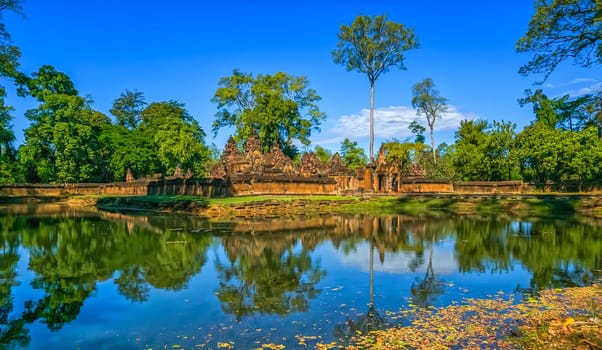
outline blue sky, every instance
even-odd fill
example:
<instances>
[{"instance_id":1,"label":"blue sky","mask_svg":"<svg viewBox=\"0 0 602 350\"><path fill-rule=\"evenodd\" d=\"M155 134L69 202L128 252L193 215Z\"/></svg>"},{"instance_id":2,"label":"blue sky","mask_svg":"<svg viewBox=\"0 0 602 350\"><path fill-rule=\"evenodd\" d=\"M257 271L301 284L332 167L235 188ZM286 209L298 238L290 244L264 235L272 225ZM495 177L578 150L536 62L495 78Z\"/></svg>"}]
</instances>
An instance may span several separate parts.
<instances>
[{"instance_id":1,"label":"blue sky","mask_svg":"<svg viewBox=\"0 0 602 350\"><path fill-rule=\"evenodd\" d=\"M15 44L22 49L21 69L29 74L48 63L72 78L80 94L92 98L94 108L108 114L112 102L125 89L143 91L148 102L175 100L183 103L208 134L207 141L222 149L231 130L221 130L214 139L210 128L217 108L210 100L218 86L219 77L230 76L235 67L246 73L272 74L281 71L296 76L305 76L322 99L318 105L328 118L321 126L321 132L312 134L312 146L319 145L337 152L344 137L358 142L368 152L369 83L366 76L333 63L331 56L341 24L350 24L357 15L387 15L389 19L414 28L422 48L406 52L406 71L392 70L378 80L375 89L375 151L381 142L395 138L403 140L409 136L407 125L417 118L410 106L412 85L428 77L432 78L443 96L449 100L450 112L435 124L435 141L452 143L454 132L463 118L513 121L521 129L533 119L531 107L519 107L517 99L541 77L522 77L517 73L520 66L528 61L531 55L514 53L515 41L524 34L534 10L532 0L483 1L471 0L410 0L200 1L116 0L56 1L23 0L25 18L11 14L3 14L3 18ZM541 87L551 97L567 93L576 95L602 86L600 66L584 70L568 62L560 66ZM32 100L19 98L11 92L7 102L16 108L14 126L18 145L23 141L22 130L28 126L24 111L35 106Z\"/></svg>"}]
</instances>

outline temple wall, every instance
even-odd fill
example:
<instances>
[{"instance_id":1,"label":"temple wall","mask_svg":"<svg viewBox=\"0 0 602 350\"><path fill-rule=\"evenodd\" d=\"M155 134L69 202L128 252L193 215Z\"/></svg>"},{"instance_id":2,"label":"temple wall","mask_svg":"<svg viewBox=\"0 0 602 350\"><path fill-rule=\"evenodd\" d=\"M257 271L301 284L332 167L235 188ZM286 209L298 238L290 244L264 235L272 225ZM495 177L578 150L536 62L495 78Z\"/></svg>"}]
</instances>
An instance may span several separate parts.
<instances>
[{"instance_id":1,"label":"temple wall","mask_svg":"<svg viewBox=\"0 0 602 350\"><path fill-rule=\"evenodd\" d=\"M454 192L454 186L452 182L434 181L402 181L399 185L399 192L404 193L449 193Z\"/></svg>"},{"instance_id":2,"label":"temple wall","mask_svg":"<svg viewBox=\"0 0 602 350\"><path fill-rule=\"evenodd\" d=\"M11 197L41 196L60 196L64 194L64 185L55 185L33 184L17 184L15 185L6 185L0 186L0 196Z\"/></svg>"},{"instance_id":3,"label":"temple wall","mask_svg":"<svg viewBox=\"0 0 602 350\"><path fill-rule=\"evenodd\" d=\"M224 197L228 196L228 190L224 181L220 179L190 179L179 178L175 179L170 179L151 181L148 185L148 191L147 195L184 195L210 197Z\"/></svg>"},{"instance_id":4,"label":"temple wall","mask_svg":"<svg viewBox=\"0 0 602 350\"><path fill-rule=\"evenodd\" d=\"M494 182L474 181L472 182L461 182L454 184L454 192L461 193L520 193L524 192L524 183L521 181L508 181Z\"/></svg>"},{"instance_id":5,"label":"temple wall","mask_svg":"<svg viewBox=\"0 0 602 350\"><path fill-rule=\"evenodd\" d=\"M235 196L258 194L328 194L337 193L338 184L335 180L328 178L288 178L284 177L280 178L260 177L243 177L231 179L228 187L231 194Z\"/></svg>"},{"instance_id":6,"label":"temple wall","mask_svg":"<svg viewBox=\"0 0 602 350\"><path fill-rule=\"evenodd\" d=\"M210 197L222 197L267 194L271 195L288 194L311 195L368 192L390 193L445 193L508 194L538 191L577 192L580 186L582 192L600 191L600 183L590 183L580 184L576 183L548 184L544 187L520 181L486 182L453 182L422 179L401 180L396 191L391 188L370 191L365 188L366 181L347 175L332 175L328 177L297 177L241 176L225 181L221 179L203 179L169 178L154 180L142 180L127 182L100 184L96 183L86 184L17 184L0 186L0 197L55 197L73 195L125 195L135 196L158 195L184 195Z\"/></svg>"},{"instance_id":7,"label":"temple wall","mask_svg":"<svg viewBox=\"0 0 602 350\"><path fill-rule=\"evenodd\" d=\"M0 196L12 197L35 196L48 196L87 195L134 195L138 196L153 195L192 195L210 197L224 197L228 195L227 188L224 181L219 179L190 179L179 178L175 179L146 180L142 181L125 182L101 184L87 183L65 184L55 184L51 185L43 184L20 184L0 186Z\"/></svg>"}]
</instances>

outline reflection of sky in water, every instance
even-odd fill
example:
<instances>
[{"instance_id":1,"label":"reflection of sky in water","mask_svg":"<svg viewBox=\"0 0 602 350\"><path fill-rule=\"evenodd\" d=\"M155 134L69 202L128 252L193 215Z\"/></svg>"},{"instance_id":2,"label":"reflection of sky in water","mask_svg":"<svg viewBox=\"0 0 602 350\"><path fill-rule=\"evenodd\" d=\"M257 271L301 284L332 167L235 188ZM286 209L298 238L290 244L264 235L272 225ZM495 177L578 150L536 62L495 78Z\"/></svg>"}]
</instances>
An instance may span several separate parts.
<instances>
[{"instance_id":1,"label":"reflection of sky in water","mask_svg":"<svg viewBox=\"0 0 602 350\"><path fill-rule=\"evenodd\" d=\"M465 298L478 298L493 295L500 291L508 294L516 291L517 286L528 287L532 275L514 260L512 268L507 271L492 271L463 273L459 272L454 249L455 242L450 240L436 242L433 254L433 270L437 283L441 284L444 289L444 293L438 297L435 306L444 306L454 301L460 301ZM407 252L386 252L382 264L375 247L374 254L374 279L375 301L377 309L388 310L396 310L402 307L406 307L411 296L411 286L425 277L431 247L427 246L423 252L422 263L412 272L409 266L415 254ZM320 246L316 251L322 256L322 260L329 273L322 283L335 288L347 288L353 290L350 294L356 296L355 302L362 302L367 303L369 299L368 290L370 254L368 241L358 244L355 250L346 255L342 252L327 244Z\"/></svg>"},{"instance_id":2,"label":"reflection of sky in water","mask_svg":"<svg viewBox=\"0 0 602 350\"><path fill-rule=\"evenodd\" d=\"M375 248L374 272L383 272L395 274L400 274L412 272L410 269L410 264L415 257L415 253L403 252L386 252L384 255L384 262L381 261ZM448 241L436 242L433 254L433 269L439 273L450 273L458 270L457 263L454 256L454 242ZM342 254L338 256L341 264L356 268L364 272L369 271L369 264L370 248L369 243L363 242L357 246L357 249L347 255ZM414 272L425 272L430 252L430 247L426 247L422 258L424 262Z\"/></svg>"},{"instance_id":3,"label":"reflection of sky in water","mask_svg":"<svg viewBox=\"0 0 602 350\"><path fill-rule=\"evenodd\" d=\"M224 314L215 294L219 284L213 260L216 255L223 262L227 259L221 247L214 247L208 250L209 262L188 282L188 288L179 291L151 290L148 301L143 303L132 303L124 299L119 293L113 279L97 283L97 291L86 300L77 319L68 324L59 332L51 332L43 325L31 329L31 348L62 348L66 344L84 348L155 348L176 345L188 347L206 343L216 345L218 341L232 340L242 348L257 346L256 341L289 344L287 348L295 348L297 342L293 335L298 334L321 336L327 341L332 336L334 328L348 320L359 320L367 315L369 298L369 244L365 242L358 243L355 250L346 255L327 242L318 246L312 254L313 261L318 262L328 273L318 284L321 293L310 302L309 311L301 313L294 313L281 317L260 312L237 323L232 315ZM459 274L454 256L453 241L436 242L433 254L433 270L446 292L438 297L436 307L467 297L484 296L501 290L512 292L518 283L528 283L529 274L519 268L507 273L481 273ZM411 294L410 289L413 283L424 276L430 247L423 252L424 263L413 272L408 267L414 253L400 252L386 254L382 264L375 249L374 258L374 285L376 310L382 314L387 310L393 311L407 306ZM29 289L28 280L18 288ZM38 298L41 293L33 292Z\"/></svg>"},{"instance_id":4,"label":"reflection of sky in water","mask_svg":"<svg viewBox=\"0 0 602 350\"><path fill-rule=\"evenodd\" d=\"M187 348L217 348L217 341L234 341L237 348L257 348L263 343L283 343L289 348L299 348L295 335L320 336L324 342L332 341L334 329L349 320L358 321L366 317L370 298L369 292L370 244L357 235L353 241L339 240L337 248L329 238L322 239L322 230L328 235L328 230L322 228L316 236L310 231L311 242L319 242L314 250L309 252L312 266L324 271L325 275L312 287L318 291L314 298L307 298L307 311L287 311L282 316L267 310L257 310L237 321L234 315L226 312L218 297L222 282L217 271L217 261L229 266L238 249L245 250L247 244L270 250L281 260L280 254L303 254L303 239L295 239L295 234L288 236L287 242L275 233L263 241L260 235L254 238L232 235L228 254L220 242L227 238L213 238L209 246L197 252L206 256L206 262L190 276L184 289L169 290L150 287L147 302L129 302L119 291L115 280L120 277L120 267L114 267L113 274L95 282L95 290L85 300L75 320L68 322L59 331L50 331L43 321L37 321L29 327L32 340L28 347L35 349L60 348L171 348L174 344ZM476 260L483 269L460 272L460 258L453 234L445 234L434 244L432 258L432 269L435 285L442 291L429 300L434 306L443 306L465 298L486 297L501 291L507 294L515 293L518 287L529 287L533 274L509 252L507 269L495 270L496 263L485 254L482 261ZM412 297L412 288L425 279L431 251L430 241L417 233L411 233L410 246L421 247L422 256L416 264L416 252L386 249L382 262L377 247L374 248L374 298L376 311L383 315L407 306ZM41 253L29 242L28 248L18 247L19 260L15 268L18 284L12 288L13 302L13 314L20 314L26 301L43 299L45 292L41 289L33 289L31 283L37 274L28 266L33 256ZM529 250L541 241L534 224L526 222L513 222L501 227L509 236L495 236L487 242L492 252L497 252L495 244L506 244L510 238L516 238L515 245L528 239L529 245L516 245ZM129 238L144 237L153 242L171 232L158 234L152 231L119 233L126 244ZM466 241L480 247L480 235L476 234ZM283 271L290 273L286 268L267 271L275 278ZM264 256L252 254L245 259L257 263ZM183 247L164 243L153 247L162 249ZM71 247L77 247L77 242L70 242L66 236L62 242ZM57 248L53 246L48 257L54 260ZM99 261L88 261L91 266L106 266ZM300 286L309 281L306 273L302 278ZM229 284L240 287L240 281L235 279ZM259 264L244 267L257 270ZM152 257L161 253L151 250ZM225 227L219 234L228 233ZM62 266L71 266L69 260ZM171 222L171 227L180 227Z\"/></svg>"}]
</instances>

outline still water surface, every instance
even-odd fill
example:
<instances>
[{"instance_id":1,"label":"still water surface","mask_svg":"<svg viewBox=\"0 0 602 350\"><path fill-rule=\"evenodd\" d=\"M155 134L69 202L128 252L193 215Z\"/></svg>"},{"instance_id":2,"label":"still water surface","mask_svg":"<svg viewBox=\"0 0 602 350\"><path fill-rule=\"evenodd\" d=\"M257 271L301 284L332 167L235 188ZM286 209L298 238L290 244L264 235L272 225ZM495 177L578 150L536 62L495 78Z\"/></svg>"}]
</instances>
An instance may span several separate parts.
<instances>
[{"instance_id":1,"label":"still water surface","mask_svg":"<svg viewBox=\"0 0 602 350\"><path fill-rule=\"evenodd\" d=\"M420 306L444 306L464 298L486 298L500 291L519 298L545 288L586 285L602 276L602 226L596 222L583 222L573 218L551 219L526 219L466 217L356 216L332 216L217 222L189 216L129 215L49 205L25 206L12 205L0 208L1 238L0 258L0 347L81 349L217 348L229 346L239 349L256 348L269 343L285 344L287 348L299 348L299 336L309 336L308 344L325 343L389 324L395 324L388 313L412 304Z\"/></svg>"}]
</instances>

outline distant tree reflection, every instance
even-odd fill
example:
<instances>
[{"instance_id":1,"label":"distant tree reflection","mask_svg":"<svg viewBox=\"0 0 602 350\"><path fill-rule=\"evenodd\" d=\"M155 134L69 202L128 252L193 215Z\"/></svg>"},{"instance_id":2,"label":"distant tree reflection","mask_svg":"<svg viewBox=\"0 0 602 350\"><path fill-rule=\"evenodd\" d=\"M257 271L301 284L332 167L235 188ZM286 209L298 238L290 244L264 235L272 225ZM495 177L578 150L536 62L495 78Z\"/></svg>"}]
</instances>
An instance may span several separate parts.
<instances>
[{"instance_id":1,"label":"distant tree reflection","mask_svg":"<svg viewBox=\"0 0 602 350\"><path fill-rule=\"evenodd\" d=\"M77 318L85 301L96 292L97 283L118 276L114 281L124 297L133 302L146 302L151 287L175 290L183 289L191 277L198 273L206 261L206 250L213 240L210 236L192 233L181 230L162 229L158 235L155 227L150 233L144 228L129 225L118 221L107 221L89 216L85 218L52 216L53 217L11 219L12 224L8 226L9 217L1 217L4 243L0 249L0 338L3 344L16 343L26 345L29 338L25 324L40 320L51 330L56 331ZM21 315L14 315L11 289L16 283L15 266L19 259L17 252L20 245L29 250L28 268L35 274L31 282L31 288L43 291L43 296L36 300L28 300Z\"/></svg>"},{"instance_id":2,"label":"distant tree reflection","mask_svg":"<svg viewBox=\"0 0 602 350\"><path fill-rule=\"evenodd\" d=\"M435 243L435 232L431 232L431 238L430 249L428 262L424 277L422 279L418 278L412 285L410 289L411 291L413 304L423 307L434 305L435 302L438 296L444 293L444 283L437 280L433 268L433 255Z\"/></svg>"},{"instance_id":3,"label":"distant tree reflection","mask_svg":"<svg viewBox=\"0 0 602 350\"><path fill-rule=\"evenodd\" d=\"M6 217L0 217L1 236L0 259L0 347L5 344L9 347L25 347L29 344L30 340L29 332L26 327L27 319L24 314L20 315L13 315L14 303L14 299L12 293L12 288L18 285L16 268L19 260L18 250L20 243L18 236L12 231L13 227L18 224L16 218Z\"/></svg>"},{"instance_id":4,"label":"distant tree reflection","mask_svg":"<svg viewBox=\"0 0 602 350\"><path fill-rule=\"evenodd\" d=\"M381 315L375 307L374 298L374 253L375 247L374 242L371 238L369 241L369 298L368 311L356 319L349 318L344 322L336 325L333 331L333 335L340 340L348 340L359 333L366 334L372 331L383 329L388 325L386 318Z\"/></svg>"},{"instance_id":5,"label":"distant tree reflection","mask_svg":"<svg viewBox=\"0 0 602 350\"><path fill-rule=\"evenodd\" d=\"M113 282L121 295L131 302L142 303L152 297L154 289L177 291L186 288L192 277L200 273L207 261L208 248L219 243L226 254L216 254L215 263L218 281L217 296L223 310L240 321L247 316L260 314L283 315L306 311L321 292L319 284L327 273L311 251L326 243L338 249L338 253L347 255L369 246L369 273L367 309L334 327L335 336L343 338L387 326L387 319L378 312L378 292L373 289L380 276L374 272L376 256L382 264L391 255L402 253L404 259L411 255L410 270L426 269L400 293L405 297L410 291L413 304L424 306L433 305L444 291L445 285L440 278L437 242L449 241L459 273L509 273L516 265L530 273L530 281L516 288L532 295L545 288L587 285L602 277L602 229L599 224L594 225L572 220L527 219L514 221L501 217L494 218L395 216L332 216L299 220L252 221L212 223L191 217L130 216L122 214L99 216L88 212L85 217L73 214L57 215L33 211L24 216L0 216L0 348L27 347L30 342L29 323L44 324L51 330L58 330L76 319L89 298L95 294L100 282ZM33 297L22 305L16 305L15 290L31 287ZM30 285L18 285L20 268L25 266L32 275Z\"/></svg>"},{"instance_id":6,"label":"distant tree reflection","mask_svg":"<svg viewBox=\"0 0 602 350\"><path fill-rule=\"evenodd\" d=\"M229 253L229 262L223 262L216 256L216 268L218 272L219 286L217 293L219 299L225 312L235 315L237 321L248 315L256 313L269 313L281 315L286 315L292 312L305 311L310 307L308 301L315 298L320 291L315 286L326 273L317 262L312 260L310 251L301 246L295 246L296 239L289 240L285 237L275 240L258 237L245 238L223 238L223 245ZM230 249L233 245L241 249Z\"/></svg>"}]
</instances>

